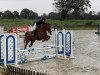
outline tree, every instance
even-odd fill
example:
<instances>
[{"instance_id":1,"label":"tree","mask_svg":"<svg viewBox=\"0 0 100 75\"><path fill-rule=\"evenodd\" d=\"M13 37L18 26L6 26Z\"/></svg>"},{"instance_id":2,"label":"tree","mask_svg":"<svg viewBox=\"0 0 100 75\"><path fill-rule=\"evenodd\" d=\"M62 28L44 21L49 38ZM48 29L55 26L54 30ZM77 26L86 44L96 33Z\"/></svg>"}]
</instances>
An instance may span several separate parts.
<instances>
[{"instance_id":1,"label":"tree","mask_svg":"<svg viewBox=\"0 0 100 75\"><path fill-rule=\"evenodd\" d=\"M11 11L8 10L4 12L3 17L7 19L12 19L13 15Z\"/></svg>"},{"instance_id":2,"label":"tree","mask_svg":"<svg viewBox=\"0 0 100 75\"><path fill-rule=\"evenodd\" d=\"M22 18L29 19L34 19L38 17L38 15L35 11L34 13L33 11L26 8L22 10L20 14L21 19Z\"/></svg>"},{"instance_id":3,"label":"tree","mask_svg":"<svg viewBox=\"0 0 100 75\"><path fill-rule=\"evenodd\" d=\"M48 18L51 19L60 19L60 14L59 13L51 12L48 14Z\"/></svg>"},{"instance_id":4,"label":"tree","mask_svg":"<svg viewBox=\"0 0 100 75\"><path fill-rule=\"evenodd\" d=\"M37 19L38 17L38 13L34 12L34 19Z\"/></svg>"},{"instance_id":5,"label":"tree","mask_svg":"<svg viewBox=\"0 0 100 75\"><path fill-rule=\"evenodd\" d=\"M44 12L42 16L46 18L49 16L45 13Z\"/></svg>"},{"instance_id":6,"label":"tree","mask_svg":"<svg viewBox=\"0 0 100 75\"><path fill-rule=\"evenodd\" d=\"M13 14L15 18L19 18L19 12L15 11L14 10Z\"/></svg>"},{"instance_id":7,"label":"tree","mask_svg":"<svg viewBox=\"0 0 100 75\"><path fill-rule=\"evenodd\" d=\"M33 19L34 15L34 13L31 9L29 15L30 20L31 19Z\"/></svg>"},{"instance_id":8,"label":"tree","mask_svg":"<svg viewBox=\"0 0 100 75\"><path fill-rule=\"evenodd\" d=\"M21 18L25 18L25 19L29 18L30 12L30 10L26 8L21 11L20 16Z\"/></svg>"},{"instance_id":9,"label":"tree","mask_svg":"<svg viewBox=\"0 0 100 75\"><path fill-rule=\"evenodd\" d=\"M12 18L14 22L14 19L19 18L19 13L17 11L13 11L15 12L12 12L13 16Z\"/></svg>"},{"instance_id":10,"label":"tree","mask_svg":"<svg viewBox=\"0 0 100 75\"><path fill-rule=\"evenodd\" d=\"M2 18L3 14L4 13L0 12L0 18Z\"/></svg>"},{"instance_id":11,"label":"tree","mask_svg":"<svg viewBox=\"0 0 100 75\"><path fill-rule=\"evenodd\" d=\"M90 2L90 0L55 0L54 5L58 10L61 14L61 20L67 19L65 18L69 16L68 15L72 12L76 13L74 14L76 15L80 14L78 13L84 11L88 9L88 6L90 8L91 7Z\"/></svg>"},{"instance_id":12,"label":"tree","mask_svg":"<svg viewBox=\"0 0 100 75\"><path fill-rule=\"evenodd\" d=\"M30 10L29 17L31 19L37 19L38 18L38 14L37 13L32 11L33 10Z\"/></svg>"}]
</instances>

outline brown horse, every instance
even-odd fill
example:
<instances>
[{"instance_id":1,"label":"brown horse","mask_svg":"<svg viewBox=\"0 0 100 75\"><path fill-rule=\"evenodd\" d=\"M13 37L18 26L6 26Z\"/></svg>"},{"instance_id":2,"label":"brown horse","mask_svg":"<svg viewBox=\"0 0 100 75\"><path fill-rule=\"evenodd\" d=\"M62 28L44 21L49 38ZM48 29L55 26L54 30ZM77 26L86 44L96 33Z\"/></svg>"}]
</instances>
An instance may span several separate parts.
<instances>
[{"instance_id":1,"label":"brown horse","mask_svg":"<svg viewBox=\"0 0 100 75\"><path fill-rule=\"evenodd\" d=\"M45 41L50 39L50 36L47 35L47 30L49 34L52 35L51 31L52 33L51 28L51 24L47 23L44 23L41 28L37 28L37 29L34 34L33 36L33 33L28 31L28 32L25 33L25 40L24 38L25 46L24 48L25 50L29 42L31 42L29 46L30 48L32 46L35 41L36 40L40 41L39 40Z\"/></svg>"}]
</instances>

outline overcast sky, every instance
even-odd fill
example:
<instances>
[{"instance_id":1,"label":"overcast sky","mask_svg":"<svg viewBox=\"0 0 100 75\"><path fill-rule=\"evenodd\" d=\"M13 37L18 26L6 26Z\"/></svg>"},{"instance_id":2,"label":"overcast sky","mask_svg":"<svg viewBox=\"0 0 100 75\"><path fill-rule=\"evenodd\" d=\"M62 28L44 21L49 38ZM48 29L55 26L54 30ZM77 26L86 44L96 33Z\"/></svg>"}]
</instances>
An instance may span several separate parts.
<instances>
[{"instance_id":1,"label":"overcast sky","mask_svg":"<svg viewBox=\"0 0 100 75\"><path fill-rule=\"evenodd\" d=\"M50 12L54 11L55 9L53 5L51 4L55 1L53 0L0 0L0 11L4 11L3 12L7 10L14 11L15 10L19 12L24 8L28 8L29 9L34 11L32 12L36 12L40 15L42 15L44 13L48 14ZM91 10L94 11L92 10L96 11L100 11L100 0L90 0L91 2L92 8L88 10L90 11Z\"/></svg>"},{"instance_id":2,"label":"overcast sky","mask_svg":"<svg viewBox=\"0 0 100 75\"><path fill-rule=\"evenodd\" d=\"M100 12L100 0L90 0L90 4L92 5L91 9L89 9L89 11L93 11Z\"/></svg>"}]
</instances>

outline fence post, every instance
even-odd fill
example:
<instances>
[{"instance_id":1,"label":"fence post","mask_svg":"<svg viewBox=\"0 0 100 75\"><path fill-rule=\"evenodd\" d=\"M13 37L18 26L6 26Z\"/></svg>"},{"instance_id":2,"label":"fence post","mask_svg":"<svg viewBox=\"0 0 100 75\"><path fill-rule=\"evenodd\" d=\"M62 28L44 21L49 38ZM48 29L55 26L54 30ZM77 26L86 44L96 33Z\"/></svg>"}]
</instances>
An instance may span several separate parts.
<instances>
[{"instance_id":1,"label":"fence post","mask_svg":"<svg viewBox=\"0 0 100 75\"><path fill-rule=\"evenodd\" d=\"M98 34L100 34L100 30L99 29L100 29L100 25L98 24Z\"/></svg>"}]
</instances>

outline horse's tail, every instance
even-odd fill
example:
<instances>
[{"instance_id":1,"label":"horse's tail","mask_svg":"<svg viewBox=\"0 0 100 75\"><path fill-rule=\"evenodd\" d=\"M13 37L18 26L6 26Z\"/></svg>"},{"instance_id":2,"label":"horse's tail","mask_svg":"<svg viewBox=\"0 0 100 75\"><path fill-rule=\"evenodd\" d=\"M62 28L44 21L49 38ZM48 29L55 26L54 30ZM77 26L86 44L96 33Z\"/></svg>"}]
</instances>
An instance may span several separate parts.
<instances>
[{"instance_id":1,"label":"horse's tail","mask_svg":"<svg viewBox=\"0 0 100 75\"><path fill-rule=\"evenodd\" d=\"M27 32L25 32L24 43L26 42L26 36Z\"/></svg>"}]
</instances>

